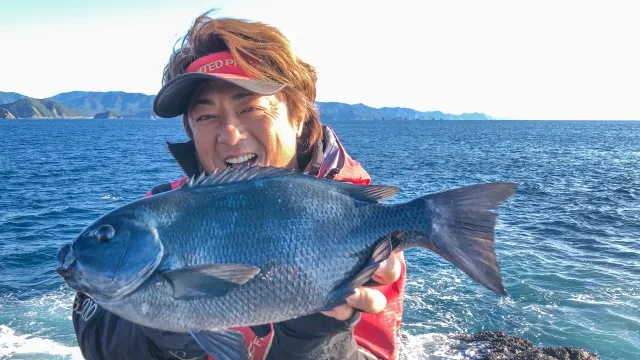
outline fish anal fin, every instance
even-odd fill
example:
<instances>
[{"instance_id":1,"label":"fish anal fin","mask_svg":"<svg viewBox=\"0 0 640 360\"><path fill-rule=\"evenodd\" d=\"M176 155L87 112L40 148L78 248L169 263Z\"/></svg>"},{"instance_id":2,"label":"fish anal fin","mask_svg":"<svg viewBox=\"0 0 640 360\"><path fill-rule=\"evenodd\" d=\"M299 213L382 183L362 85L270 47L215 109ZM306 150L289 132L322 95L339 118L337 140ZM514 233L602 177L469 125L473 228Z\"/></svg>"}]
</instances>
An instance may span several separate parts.
<instances>
[{"instance_id":1,"label":"fish anal fin","mask_svg":"<svg viewBox=\"0 0 640 360\"><path fill-rule=\"evenodd\" d=\"M189 332L204 351L211 355L213 355L216 360L245 360L250 359L245 344L245 340L242 334L238 331L234 330L212 331L192 331Z\"/></svg>"},{"instance_id":2,"label":"fish anal fin","mask_svg":"<svg viewBox=\"0 0 640 360\"><path fill-rule=\"evenodd\" d=\"M393 238L396 233L392 233L387 235L379 241L373 252L372 257L362 270L351 279L347 281L343 284L337 287L329 293L329 300L323 309L323 311L327 311L345 303L346 303L346 298L354 293L354 289L363 285L368 282L379 267L380 263L385 260L391 255L393 247Z\"/></svg>"}]
</instances>

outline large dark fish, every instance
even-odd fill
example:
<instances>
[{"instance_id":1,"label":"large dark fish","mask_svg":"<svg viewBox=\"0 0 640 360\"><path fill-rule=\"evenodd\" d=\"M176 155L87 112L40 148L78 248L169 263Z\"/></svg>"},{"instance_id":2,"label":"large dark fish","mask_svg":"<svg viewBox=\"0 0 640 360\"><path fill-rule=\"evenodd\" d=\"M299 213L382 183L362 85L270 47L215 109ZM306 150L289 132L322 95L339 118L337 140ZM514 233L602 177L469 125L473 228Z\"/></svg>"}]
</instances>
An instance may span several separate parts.
<instances>
[{"instance_id":1,"label":"large dark fish","mask_svg":"<svg viewBox=\"0 0 640 360\"><path fill-rule=\"evenodd\" d=\"M279 322L333 308L344 303L347 296L370 279L380 263L394 251L415 247L430 249L497 294L506 295L494 252L494 226L497 215L489 210L498 208L517 188L511 183L480 184L424 196L402 204L380 203L398 193L396 187L380 185L362 186L322 179L277 168L247 167L192 179L181 188L131 202L106 214L87 227L74 241L58 251L59 273L70 287L89 296L106 309L128 320L151 328L191 333L201 346L218 360L246 358L243 336L229 328Z\"/></svg>"}]
</instances>

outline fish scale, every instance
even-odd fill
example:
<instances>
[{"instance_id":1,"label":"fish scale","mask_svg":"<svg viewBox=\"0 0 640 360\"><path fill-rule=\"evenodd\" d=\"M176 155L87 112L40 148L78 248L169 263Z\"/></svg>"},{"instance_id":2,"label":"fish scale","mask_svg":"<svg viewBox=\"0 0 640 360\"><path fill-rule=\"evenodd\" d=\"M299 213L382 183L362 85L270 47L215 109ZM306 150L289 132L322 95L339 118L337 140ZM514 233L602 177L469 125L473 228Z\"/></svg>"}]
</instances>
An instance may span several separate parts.
<instances>
[{"instance_id":1,"label":"fish scale","mask_svg":"<svg viewBox=\"0 0 640 360\"><path fill-rule=\"evenodd\" d=\"M237 211L229 210L215 217L220 224L227 224L230 218L238 217L248 219L255 217L255 221L248 221L248 228L234 227L211 228L210 232L202 230L192 238L180 232L186 226L182 222L162 225L158 227L161 239L173 239L174 243L179 243L183 254L193 254L185 258L185 262L174 266L186 267L211 263L240 263L252 265L274 272L273 281L265 282L258 278L243 285L242 291L231 291L222 298L209 299L209 303L203 303L199 300L183 300L188 314L180 316L192 328L200 329L202 316L216 314L219 319L216 325L222 328L239 326L233 312L241 313L243 324L255 325L264 323L266 319L274 319L275 307L285 319L294 310L319 310L327 301L326 296L346 275L344 269L353 269L358 262L365 263L371 256L373 246L363 250L363 239L377 239L398 228L397 222L402 221L402 213L391 211L389 206L381 206L372 212L365 207L327 207L320 215L328 223L323 226L314 225L304 217L296 218L285 216L257 217L255 213L239 203L231 202L238 205ZM344 199L342 194L331 192L321 192L320 200L306 202L304 207L293 200L303 195L305 188L295 187L285 201L292 204L290 213L304 212L311 213L322 202L332 203ZM257 191L249 184L245 184L246 189L241 190L257 203L271 203L279 194ZM306 266L304 273L280 268L270 269L265 261L279 258L286 264ZM195 211L187 216L192 224L213 222L213 214ZM306 238L290 234L275 237L271 235L281 228L305 230ZM214 192L209 200L215 204L228 197L224 193ZM326 261L319 263L317 254L325 254L335 252L344 256L331 257ZM346 223L345 217L368 219L359 224ZM286 308L274 305L266 307L265 300L275 299L276 304L285 304ZM211 238L209 242L189 241L197 237ZM329 234L323 231L326 227L335 230ZM153 308L164 308L164 304L154 304ZM171 293L170 286L166 286L167 294ZM166 330L178 331L179 327ZM318 289L310 293L304 290ZM187 224L186 228L198 227ZM177 301L167 296L168 301ZM285 301L292 298L299 301ZM307 252L309 256L299 256Z\"/></svg>"},{"instance_id":2,"label":"fish scale","mask_svg":"<svg viewBox=\"0 0 640 360\"><path fill-rule=\"evenodd\" d=\"M355 288L367 282L378 267L392 252L414 247L430 249L494 292L506 296L494 251L495 209L515 191L516 185L508 183L479 184L421 197L399 204L381 203L400 189L383 185L355 185L332 181L277 168L249 167L225 170L221 173L192 179L179 189L140 199L107 213L86 228L80 236L59 251L59 273L70 286L91 296L102 306L121 317L148 327L177 332L189 332L207 352L226 359L228 351L242 358L243 341L230 328L279 322L329 309L343 303Z\"/></svg>"}]
</instances>

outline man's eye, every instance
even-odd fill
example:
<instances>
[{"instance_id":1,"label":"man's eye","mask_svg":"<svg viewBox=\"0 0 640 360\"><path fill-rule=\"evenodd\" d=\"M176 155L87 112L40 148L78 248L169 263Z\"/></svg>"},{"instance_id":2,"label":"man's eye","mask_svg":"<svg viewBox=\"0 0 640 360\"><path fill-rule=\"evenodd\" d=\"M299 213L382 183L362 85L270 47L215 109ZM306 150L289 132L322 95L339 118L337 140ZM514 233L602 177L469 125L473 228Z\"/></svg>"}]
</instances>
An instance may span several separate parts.
<instances>
[{"instance_id":1,"label":"man's eye","mask_svg":"<svg viewBox=\"0 0 640 360\"><path fill-rule=\"evenodd\" d=\"M206 120L211 119L213 119L218 118L215 115L207 114L203 115L202 115L196 118L196 121Z\"/></svg>"},{"instance_id":2,"label":"man's eye","mask_svg":"<svg viewBox=\"0 0 640 360\"><path fill-rule=\"evenodd\" d=\"M250 106L246 108L241 112L245 113L252 112L260 110L260 108L254 106Z\"/></svg>"}]
</instances>

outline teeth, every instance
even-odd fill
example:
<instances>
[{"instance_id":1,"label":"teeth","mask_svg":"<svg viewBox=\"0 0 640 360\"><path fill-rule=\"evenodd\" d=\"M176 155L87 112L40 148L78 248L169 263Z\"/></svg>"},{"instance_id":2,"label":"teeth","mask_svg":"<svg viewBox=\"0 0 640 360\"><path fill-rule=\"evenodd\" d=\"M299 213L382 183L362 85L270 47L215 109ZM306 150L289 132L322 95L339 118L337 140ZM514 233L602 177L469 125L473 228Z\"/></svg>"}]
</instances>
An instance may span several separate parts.
<instances>
[{"instance_id":1,"label":"teeth","mask_svg":"<svg viewBox=\"0 0 640 360\"><path fill-rule=\"evenodd\" d=\"M253 158L257 156L254 154L248 154L235 158L230 158L226 160L226 163L233 164L241 163Z\"/></svg>"}]
</instances>

